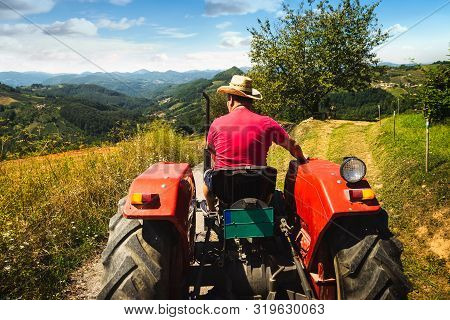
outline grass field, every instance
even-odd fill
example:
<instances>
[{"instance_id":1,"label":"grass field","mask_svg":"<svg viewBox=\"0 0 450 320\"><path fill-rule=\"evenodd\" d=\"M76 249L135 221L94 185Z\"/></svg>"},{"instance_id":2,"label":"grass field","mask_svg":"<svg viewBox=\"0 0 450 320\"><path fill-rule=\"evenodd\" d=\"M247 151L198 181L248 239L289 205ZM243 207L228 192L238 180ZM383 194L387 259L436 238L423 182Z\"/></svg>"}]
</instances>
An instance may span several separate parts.
<instances>
[{"instance_id":1,"label":"grass field","mask_svg":"<svg viewBox=\"0 0 450 320\"><path fill-rule=\"evenodd\" d=\"M131 140L123 142L102 152L98 150L78 153L74 156L67 152L64 157L54 155L0 163L0 299L38 299L59 298L61 290L65 287L68 275L103 245L107 235L107 224L110 217L115 213L118 200L125 195L132 179L151 164L160 161L170 161L195 163L199 161L198 140L191 141L177 134L169 127L161 123L156 123Z\"/></svg>"},{"instance_id":2,"label":"grass field","mask_svg":"<svg viewBox=\"0 0 450 320\"><path fill-rule=\"evenodd\" d=\"M424 118L420 115L411 114L397 117L397 141L393 141L393 118L384 119L381 128L378 123L339 121L304 121L291 132L302 145L305 153L312 157L326 158L337 163L341 162L344 156L352 155L357 156L366 162L368 169L367 177L390 217L390 228L404 244L403 262L406 274L413 284L415 290L408 296L412 299L450 299L450 233L448 191L450 150L449 143L450 130L448 125L436 125L431 127L430 134L431 147L430 162L430 173L424 174L425 133ZM279 169L278 187L282 189L285 169L291 157L282 148L276 147L271 150L269 157L269 164Z\"/></svg>"}]
</instances>

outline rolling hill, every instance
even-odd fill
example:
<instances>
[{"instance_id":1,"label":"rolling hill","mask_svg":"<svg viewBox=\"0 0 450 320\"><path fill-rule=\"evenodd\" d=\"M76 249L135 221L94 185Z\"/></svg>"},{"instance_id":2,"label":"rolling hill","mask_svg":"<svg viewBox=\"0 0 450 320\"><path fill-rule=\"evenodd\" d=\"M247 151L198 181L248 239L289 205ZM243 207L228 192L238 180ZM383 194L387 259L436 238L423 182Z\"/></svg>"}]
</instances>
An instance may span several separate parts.
<instances>
[{"instance_id":1,"label":"rolling hill","mask_svg":"<svg viewBox=\"0 0 450 320\"><path fill-rule=\"evenodd\" d=\"M116 141L135 131L137 123L144 123L149 121L148 114L152 107L150 100L134 98L95 85L59 85L55 87L36 85L30 87L14 88L4 85L0 85L0 159L20 157L30 154L42 154L77 148L87 144L96 144L107 141Z\"/></svg>"},{"instance_id":2,"label":"rolling hill","mask_svg":"<svg viewBox=\"0 0 450 320\"><path fill-rule=\"evenodd\" d=\"M154 91L166 88L168 85L185 83L196 79L205 78L209 79L219 72L219 70L189 71L185 72L168 71L164 72L149 71L144 69L134 72L125 73L115 72L108 73L100 72L93 73L87 72L79 74L52 74L37 72L27 72L23 73L17 72L0 72L0 82L13 87L22 86L29 86L33 84L53 85L62 84L93 84L97 85L132 96L141 97L151 97Z\"/></svg>"}]
</instances>

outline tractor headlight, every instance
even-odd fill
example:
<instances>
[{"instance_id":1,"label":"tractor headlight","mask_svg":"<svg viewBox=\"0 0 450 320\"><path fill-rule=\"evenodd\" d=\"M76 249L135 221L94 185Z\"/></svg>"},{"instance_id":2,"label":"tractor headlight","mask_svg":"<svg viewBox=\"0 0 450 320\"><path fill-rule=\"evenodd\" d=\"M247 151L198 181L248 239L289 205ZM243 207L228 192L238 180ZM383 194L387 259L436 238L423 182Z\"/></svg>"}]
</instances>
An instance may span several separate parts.
<instances>
[{"instance_id":1,"label":"tractor headlight","mask_svg":"<svg viewBox=\"0 0 450 320\"><path fill-rule=\"evenodd\" d=\"M365 163L361 160L355 157L347 157L349 158L344 158L344 162L341 164L340 171L341 176L348 182L350 183L354 183L358 182L362 180L366 174L366 167Z\"/></svg>"}]
</instances>

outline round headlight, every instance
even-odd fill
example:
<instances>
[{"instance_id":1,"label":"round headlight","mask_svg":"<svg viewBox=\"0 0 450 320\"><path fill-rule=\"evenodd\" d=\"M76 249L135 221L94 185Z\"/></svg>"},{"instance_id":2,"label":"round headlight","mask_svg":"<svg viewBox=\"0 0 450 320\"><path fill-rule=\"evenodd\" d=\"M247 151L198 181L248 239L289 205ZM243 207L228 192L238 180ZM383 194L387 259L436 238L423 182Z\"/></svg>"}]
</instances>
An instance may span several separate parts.
<instances>
[{"instance_id":1,"label":"round headlight","mask_svg":"<svg viewBox=\"0 0 450 320\"><path fill-rule=\"evenodd\" d=\"M364 177L366 173L366 167L365 163L361 160L355 157L347 157L349 158L345 158L343 163L341 164L340 171L341 176L348 182L351 183L355 183L361 181Z\"/></svg>"}]
</instances>

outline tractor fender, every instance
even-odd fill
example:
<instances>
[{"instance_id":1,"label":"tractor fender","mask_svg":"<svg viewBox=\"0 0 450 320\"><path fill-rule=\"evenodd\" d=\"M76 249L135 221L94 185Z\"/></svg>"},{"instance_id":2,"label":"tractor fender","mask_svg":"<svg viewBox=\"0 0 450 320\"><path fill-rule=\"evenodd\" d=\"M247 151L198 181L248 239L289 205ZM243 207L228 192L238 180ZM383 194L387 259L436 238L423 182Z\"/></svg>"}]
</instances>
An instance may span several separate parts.
<instances>
[{"instance_id":1,"label":"tractor fender","mask_svg":"<svg viewBox=\"0 0 450 320\"><path fill-rule=\"evenodd\" d=\"M381 210L380 206L376 198L371 200L356 202L351 201L349 197L349 190L370 188L369 183L364 179L358 183L349 185L340 175L340 166L329 161L317 159L312 159L305 164L300 164L296 161L291 161L286 178L284 192L287 204L293 213L300 217L300 236L298 237L298 244L301 251L301 255L308 270L312 269L311 262L317 251L321 240L327 228L335 219L346 216L349 218L354 217L379 214Z\"/></svg>"},{"instance_id":2,"label":"tractor fender","mask_svg":"<svg viewBox=\"0 0 450 320\"><path fill-rule=\"evenodd\" d=\"M188 163L180 163L160 162L151 166L144 172L134 179L129 189L123 209L123 217L130 219L138 219L154 221L160 221L162 220L171 222L180 235L185 252L191 252L190 238L192 231L193 220L195 217L195 184L192 171ZM141 194L150 196L153 201L149 204L135 204L132 200L134 194Z\"/></svg>"}]
</instances>

